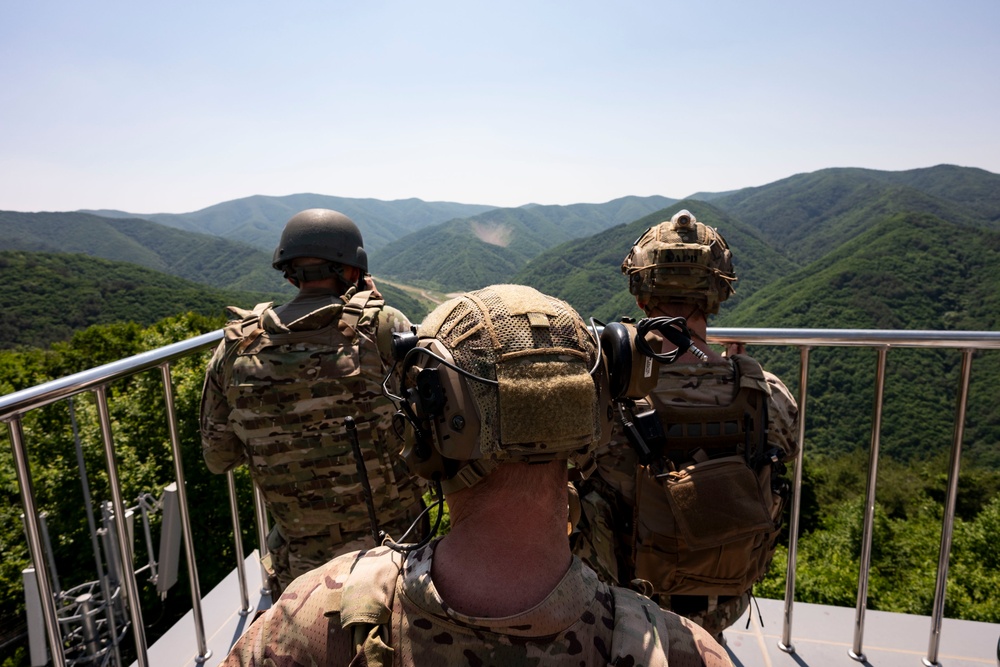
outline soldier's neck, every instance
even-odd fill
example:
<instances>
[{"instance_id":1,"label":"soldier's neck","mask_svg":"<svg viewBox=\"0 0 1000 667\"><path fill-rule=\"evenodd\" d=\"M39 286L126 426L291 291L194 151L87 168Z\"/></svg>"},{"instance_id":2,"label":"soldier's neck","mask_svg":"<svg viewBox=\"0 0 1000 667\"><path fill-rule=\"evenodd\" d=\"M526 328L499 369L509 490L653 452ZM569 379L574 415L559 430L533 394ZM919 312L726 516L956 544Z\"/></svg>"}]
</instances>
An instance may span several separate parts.
<instances>
[{"instance_id":1,"label":"soldier's neck","mask_svg":"<svg viewBox=\"0 0 1000 667\"><path fill-rule=\"evenodd\" d=\"M706 341L707 329L707 316L700 310L692 310L691 306L684 304L670 304L654 309L650 312L649 317L685 317L688 329L691 334L693 344L707 354L710 362L720 362L724 360L721 354L709 347ZM696 364L701 362L694 354L688 352L677 359L677 363L690 364ZM671 351L675 348L669 341L665 341L661 351L666 353Z\"/></svg>"},{"instance_id":2,"label":"soldier's neck","mask_svg":"<svg viewBox=\"0 0 1000 667\"><path fill-rule=\"evenodd\" d=\"M448 502L452 509L452 529L436 546L432 567L432 577L436 588L448 606L464 614L481 617L503 617L525 611L537 605L549 595L566 573L572 561L566 534L567 492L565 481L554 481L550 478L512 490L496 489L468 504ZM528 466L522 470L529 476L537 472ZM535 493L526 494L523 489L532 487Z\"/></svg>"}]
</instances>

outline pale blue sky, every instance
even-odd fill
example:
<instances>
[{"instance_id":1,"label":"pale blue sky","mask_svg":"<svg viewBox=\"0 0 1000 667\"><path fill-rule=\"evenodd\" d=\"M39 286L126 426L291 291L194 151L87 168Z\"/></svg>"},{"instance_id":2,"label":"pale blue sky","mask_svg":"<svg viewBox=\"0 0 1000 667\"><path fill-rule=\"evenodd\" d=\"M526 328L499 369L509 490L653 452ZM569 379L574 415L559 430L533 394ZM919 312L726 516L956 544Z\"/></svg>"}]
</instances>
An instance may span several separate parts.
<instances>
[{"instance_id":1,"label":"pale blue sky","mask_svg":"<svg viewBox=\"0 0 1000 667\"><path fill-rule=\"evenodd\" d=\"M697 191L721 191L768 183L798 173L843 165L896 171L948 163L1000 172L1000 0L663 1L567 2L381 1L191 2L0 0L0 209L28 211L115 208L139 213L186 212L253 194L282 195L304 192L383 199L409 198L506 206L606 201L624 195L686 196Z\"/></svg>"}]
</instances>

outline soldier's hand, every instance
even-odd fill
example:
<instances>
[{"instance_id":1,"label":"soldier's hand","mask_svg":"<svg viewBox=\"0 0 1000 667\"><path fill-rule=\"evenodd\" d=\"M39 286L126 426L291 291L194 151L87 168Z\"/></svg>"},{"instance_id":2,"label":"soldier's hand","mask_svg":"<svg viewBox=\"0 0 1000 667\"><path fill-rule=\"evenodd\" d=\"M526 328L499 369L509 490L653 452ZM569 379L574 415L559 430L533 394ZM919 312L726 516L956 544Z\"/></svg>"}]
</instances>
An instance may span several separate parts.
<instances>
[{"instance_id":1,"label":"soldier's hand","mask_svg":"<svg viewBox=\"0 0 1000 667\"><path fill-rule=\"evenodd\" d=\"M725 355L728 359L737 354L745 354L746 349L744 343L738 342L732 343L727 343L726 348L726 353Z\"/></svg>"},{"instance_id":2,"label":"soldier's hand","mask_svg":"<svg viewBox=\"0 0 1000 667\"><path fill-rule=\"evenodd\" d=\"M381 299L383 297L376 286L372 277L370 274L365 274L364 281L363 280L365 291L369 290L373 292L373 297Z\"/></svg>"}]
</instances>

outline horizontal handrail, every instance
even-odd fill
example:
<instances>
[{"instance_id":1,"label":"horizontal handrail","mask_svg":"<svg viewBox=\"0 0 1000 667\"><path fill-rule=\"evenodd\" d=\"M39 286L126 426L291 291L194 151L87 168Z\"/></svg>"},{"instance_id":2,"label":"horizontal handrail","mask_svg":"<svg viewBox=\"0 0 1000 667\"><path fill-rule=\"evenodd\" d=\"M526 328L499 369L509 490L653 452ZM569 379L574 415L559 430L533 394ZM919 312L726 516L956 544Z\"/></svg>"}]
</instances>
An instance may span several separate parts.
<instances>
[{"instance_id":1,"label":"horizontal handrail","mask_svg":"<svg viewBox=\"0 0 1000 667\"><path fill-rule=\"evenodd\" d=\"M951 330L910 330L813 329L745 328L724 328L710 327L707 332L708 342L718 344L742 342L746 344L767 345L817 346L908 347L963 349L1000 349L1000 332L957 331Z\"/></svg>"},{"instance_id":2,"label":"horizontal handrail","mask_svg":"<svg viewBox=\"0 0 1000 667\"><path fill-rule=\"evenodd\" d=\"M168 345L12 393L0 397L0 422L8 421L31 410L45 406L78 393L121 378L158 367L165 363L179 359L218 343L224 334L222 329Z\"/></svg>"},{"instance_id":3,"label":"horizontal handrail","mask_svg":"<svg viewBox=\"0 0 1000 667\"><path fill-rule=\"evenodd\" d=\"M1000 332L916 330L910 331L883 330L838 329L723 328L710 327L707 333L708 342L719 344L734 342L762 345L857 346L878 346L989 349L1000 349ZM223 334L222 329L74 374L0 397L0 421L7 421L16 416L102 384L153 368L217 344Z\"/></svg>"}]
</instances>

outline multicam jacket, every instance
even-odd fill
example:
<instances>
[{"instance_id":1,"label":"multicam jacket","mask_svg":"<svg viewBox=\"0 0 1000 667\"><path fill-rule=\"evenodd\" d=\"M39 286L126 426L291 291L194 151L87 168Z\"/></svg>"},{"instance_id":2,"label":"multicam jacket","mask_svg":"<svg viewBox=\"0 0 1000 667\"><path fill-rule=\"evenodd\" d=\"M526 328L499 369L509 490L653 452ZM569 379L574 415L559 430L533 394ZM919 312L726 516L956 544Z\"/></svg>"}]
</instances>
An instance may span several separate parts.
<instances>
[{"instance_id":1,"label":"multicam jacket","mask_svg":"<svg viewBox=\"0 0 1000 667\"><path fill-rule=\"evenodd\" d=\"M222 665L226 667L297 667L301 665L443 665L540 665L551 666L608 665L692 667L700 665L731 665L727 654L709 635L686 620L658 609L652 602L631 591L610 588L576 558L558 586L535 608L504 618L469 617L452 610L437 592L431 573L435 542L404 557L385 548L345 555L296 580L269 611L250 626ZM364 662L350 663L357 654Z\"/></svg>"},{"instance_id":2,"label":"multicam jacket","mask_svg":"<svg viewBox=\"0 0 1000 667\"><path fill-rule=\"evenodd\" d=\"M275 556L272 565L283 584L335 556L371 543L370 524L344 419L354 417L381 526L397 540L419 512L421 492L405 471L391 427L392 405L381 393L392 332L408 330L408 319L367 292L357 293L353 287L342 297L323 290L302 290L296 298L277 309L263 303L252 312L234 310L241 318L231 322L207 369L201 407L201 431L204 458L209 469L220 474L246 461L276 523L282 545L270 544Z\"/></svg>"},{"instance_id":3,"label":"multicam jacket","mask_svg":"<svg viewBox=\"0 0 1000 667\"><path fill-rule=\"evenodd\" d=\"M664 497L657 497L651 475L639 470L637 456L617 424L610 444L597 452L597 469L590 480L581 484L579 491L582 518L570 539L574 553L596 570L605 582L628 586L636 576L637 533L644 533L643 525L637 525L635 517L650 516L636 507L637 479L647 491L642 503L661 503L653 513L664 518L659 527L670 526L670 510ZM726 405L733 400L737 375L734 362L727 360L716 363L661 366L657 387L646 400L659 412L667 405L703 406ZM687 590L659 590L654 583L651 590L645 590L665 608L674 610L697 622L715 635L737 620L748 605L747 591L732 591L710 600L706 594L699 596ZM783 383L773 374L763 371L763 380L766 384L768 424L767 445L782 451L784 463L798 456L797 426L798 410L795 401ZM785 500L765 491L765 510L772 513L769 530L765 530L757 540L776 539L775 522L780 528L780 513ZM662 555L664 564L654 567L669 573L674 554L659 550L663 545L642 550L643 563L648 566L657 553ZM759 546L755 554L769 562L773 547ZM746 563L747 574L767 564L763 561L756 564ZM725 558L720 550L715 557ZM725 576L718 569L715 576ZM697 532L698 525L689 528Z\"/></svg>"}]
</instances>

